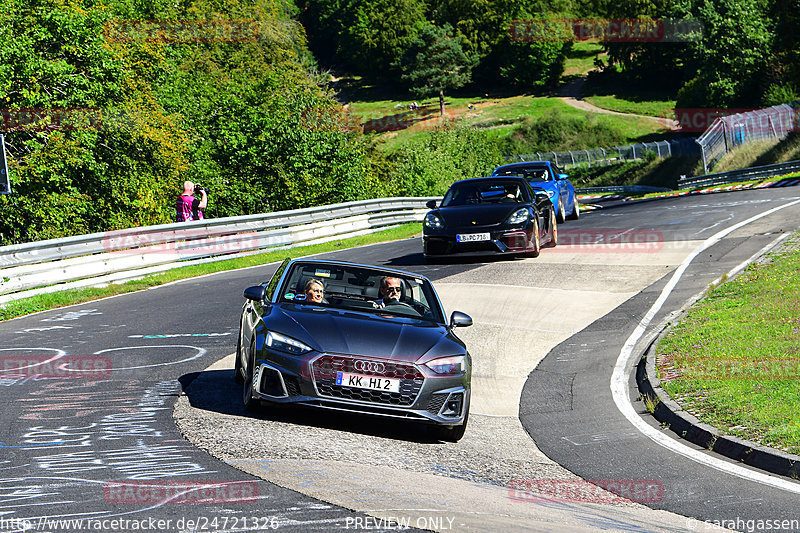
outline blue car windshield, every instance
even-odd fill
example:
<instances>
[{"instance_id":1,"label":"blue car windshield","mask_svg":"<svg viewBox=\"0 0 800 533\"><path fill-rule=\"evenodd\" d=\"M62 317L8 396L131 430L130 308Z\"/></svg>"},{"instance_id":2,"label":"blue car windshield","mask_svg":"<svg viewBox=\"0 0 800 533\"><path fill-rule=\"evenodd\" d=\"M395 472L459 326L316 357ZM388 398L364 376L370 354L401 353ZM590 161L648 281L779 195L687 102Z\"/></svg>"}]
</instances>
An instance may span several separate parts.
<instances>
[{"instance_id":1,"label":"blue car windshield","mask_svg":"<svg viewBox=\"0 0 800 533\"><path fill-rule=\"evenodd\" d=\"M547 168L543 167L519 167L521 168L505 169L500 171L497 175L508 176L516 176L524 178L531 183L538 182L553 181L553 180Z\"/></svg>"},{"instance_id":2,"label":"blue car windshield","mask_svg":"<svg viewBox=\"0 0 800 533\"><path fill-rule=\"evenodd\" d=\"M442 200L441 207L446 207L483 204L502 204L528 203L529 199L524 187L517 181L492 180L472 183L468 181L454 184L447 192Z\"/></svg>"}]
</instances>

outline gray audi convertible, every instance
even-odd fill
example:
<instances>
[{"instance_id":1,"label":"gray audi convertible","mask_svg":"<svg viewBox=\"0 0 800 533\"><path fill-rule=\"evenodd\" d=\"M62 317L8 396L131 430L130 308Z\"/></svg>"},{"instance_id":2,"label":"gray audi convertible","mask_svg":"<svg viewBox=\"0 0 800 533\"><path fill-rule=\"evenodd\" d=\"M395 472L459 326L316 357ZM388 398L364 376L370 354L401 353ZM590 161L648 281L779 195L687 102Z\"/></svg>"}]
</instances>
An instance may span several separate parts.
<instances>
[{"instance_id":1,"label":"gray audi convertible","mask_svg":"<svg viewBox=\"0 0 800 533\"><path fill-rule=\"evenodd\" d=\"M287 258L268 282L245 289L235 361L235 379L242 384L244 406L251 411L264 404L296 404L340 411L389 417L431 424L441 440L458 441L463 435L467 424L470 401L471 359L465 345L454 333L454 328L472 325L471 317L455 310L447 320L440 301L430 281L423 276L397 270L344 262Z\"/></svg>"}]
</instances>

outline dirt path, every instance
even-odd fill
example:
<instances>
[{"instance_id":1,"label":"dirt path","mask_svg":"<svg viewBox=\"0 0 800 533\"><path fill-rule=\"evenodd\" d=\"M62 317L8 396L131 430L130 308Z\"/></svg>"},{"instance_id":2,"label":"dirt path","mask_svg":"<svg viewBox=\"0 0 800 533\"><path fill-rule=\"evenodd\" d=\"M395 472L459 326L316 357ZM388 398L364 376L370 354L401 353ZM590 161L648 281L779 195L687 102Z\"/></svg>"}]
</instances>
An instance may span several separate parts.
<instances>
[{"instance_id":1,"label":"dirt path","mask_svg":"<svg viewBox=\"0 0 800 533\"><path fill-rule=\"evenodd\" d=\"M618 112L598 107L590 103L583 100L581 95L583 86L585 82L585 77L581 76L561 87L559 93L559 97L563 102L572 107L589 112L637 117L656 121L666 128L675 129L678 127L678 122L673 119L662 118L642 115Z\"/></svg>"}]
</instances>

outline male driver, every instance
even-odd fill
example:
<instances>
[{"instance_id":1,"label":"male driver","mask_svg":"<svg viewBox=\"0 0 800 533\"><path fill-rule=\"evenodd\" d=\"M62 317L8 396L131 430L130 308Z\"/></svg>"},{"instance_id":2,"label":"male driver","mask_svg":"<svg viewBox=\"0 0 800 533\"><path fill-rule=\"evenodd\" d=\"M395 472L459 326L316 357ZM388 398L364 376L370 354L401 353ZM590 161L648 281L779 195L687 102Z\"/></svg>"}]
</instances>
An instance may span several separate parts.
<instances>
[{"instance_id":1,"label":"male driver","mask_svg":"<svg viewBox=\"0 0 800 533\"><path fill-rule=\"evenodd\" d=\"M399 302L401 295L401 280L395 277L387 276L382 278L379 290L379 296L382 298L372 303L377 307L375 308L382 308L390 304Z\"/></svg>"},{"instance_id":2,"label":"male driver","mask_svg":"<svg viewBox=\"0 0 800 533\"><path fill-rule=\"evenodd\" d=\"M185 181L183 194L178 197L176 204L176 222L190 221L204 219L202 209L205 209L207 205L207 193L205 189L200 190L203 199L199 199L194 196L194 183L190 181Z\"/></svg>"}]
</instances>

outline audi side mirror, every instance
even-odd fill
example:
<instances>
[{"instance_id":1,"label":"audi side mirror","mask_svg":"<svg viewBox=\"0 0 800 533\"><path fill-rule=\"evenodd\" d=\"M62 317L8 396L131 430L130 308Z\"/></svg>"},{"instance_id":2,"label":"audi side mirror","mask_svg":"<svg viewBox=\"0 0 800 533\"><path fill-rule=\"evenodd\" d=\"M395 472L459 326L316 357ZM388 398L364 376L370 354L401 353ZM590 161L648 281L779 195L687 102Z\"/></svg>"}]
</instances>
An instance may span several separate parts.
<instances>
[{"instance_id":1,"label":"audi side mirror","mask_svg":"<svg viewBox=\"0 0 800 533\"><path fill-rule=\"evenodd\" d=\"M473 322L471 317L465 313L458 311L453 311L450 318L450 327L465 327L472 326Z\"/></svg>"},{"instance_id":2,"label":"audi side mirror","mask_svg":"<svg viewBox=\"0 0 800 533\"><path fill-rule=\"evenodd\" d=\"M252 286L245 289L243 295L246 299L259 302L263 300L265 296L266 292L266 288L262 285Z\"/></svg>"}]
</instances>

